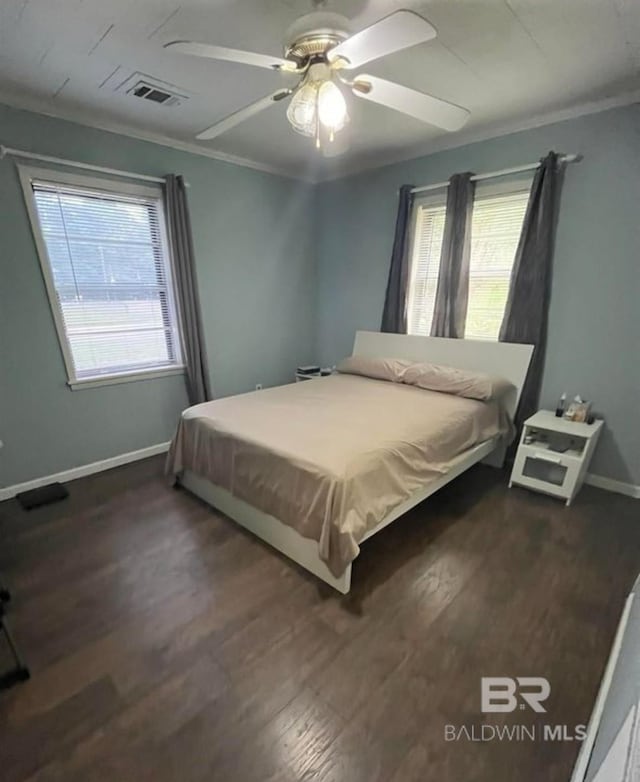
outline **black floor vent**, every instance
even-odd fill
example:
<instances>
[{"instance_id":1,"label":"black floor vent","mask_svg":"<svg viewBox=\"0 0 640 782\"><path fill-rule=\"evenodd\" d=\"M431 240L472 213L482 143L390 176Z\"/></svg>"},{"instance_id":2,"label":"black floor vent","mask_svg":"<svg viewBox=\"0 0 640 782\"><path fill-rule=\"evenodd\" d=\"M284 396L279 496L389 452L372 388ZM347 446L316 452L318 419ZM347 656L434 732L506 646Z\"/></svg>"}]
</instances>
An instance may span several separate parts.
<instances>
[{"instance_id":1,"label":"black floor vent","mask_svg":"<svg viewBox=\"0 0 640 782\"><path fill-rule=\"evenodd\" d=\"M21 506L26 510L30 510L40 506L63 500L69 496L68 490L61 483L57 482L45 486L17 494L16 497Z\"/></svg>"}]
</instances>

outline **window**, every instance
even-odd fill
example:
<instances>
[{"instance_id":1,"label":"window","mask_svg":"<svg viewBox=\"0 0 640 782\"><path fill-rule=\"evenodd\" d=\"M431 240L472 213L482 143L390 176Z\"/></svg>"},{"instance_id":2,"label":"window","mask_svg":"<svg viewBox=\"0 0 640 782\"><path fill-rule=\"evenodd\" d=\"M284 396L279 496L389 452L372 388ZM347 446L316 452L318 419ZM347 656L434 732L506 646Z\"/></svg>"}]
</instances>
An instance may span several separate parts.
<instances>
[{"instance_id":1,"label":"window","mask_svg":"<svg viewBox=\"0 0 640 782\"><path fill-rule=\"evenodd\" d=\"M505 309L513 263L528 200L530 181L505 184L479 185L476 190L472 219L468 309L464 337L471 339L497 340ZM408 297L408 330L410 334L430 335L443 239L446 210L446 194L442 193L427 200L417 200L414 205L411 256L411 273Z\"/></svg>"},{"instance_id":2,"label":"window","mask_svg":"<svg viewBox=\"0 0 640 782\"><path fill-rule=\"evenodd\" d=\"M165 230L162 194L160 188L124 184L22 168L21 175L38 250L71 386L176 371L183 365Z\"/></svg>"}]
</instances>

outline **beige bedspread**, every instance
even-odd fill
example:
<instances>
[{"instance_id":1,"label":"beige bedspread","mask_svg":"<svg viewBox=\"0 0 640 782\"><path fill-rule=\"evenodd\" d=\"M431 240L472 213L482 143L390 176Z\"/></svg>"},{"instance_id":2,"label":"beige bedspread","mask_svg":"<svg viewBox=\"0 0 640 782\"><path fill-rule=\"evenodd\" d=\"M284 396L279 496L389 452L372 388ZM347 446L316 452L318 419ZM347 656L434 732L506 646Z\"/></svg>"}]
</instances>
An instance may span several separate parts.
<instances>
[{"instance_id":1,"label":"beige bedspread","mask_svg":"<svg viewBox=\"0 0 640 782\"><path fill-rule=\"evenodd\" d=\"M358 554L360 541L388 512L447 471L449 462L468 448L511 429L507 417L497 403L473 400L399 384L352 375L342 374L217 400L188 408L182 416L168 456L167 473L176 476L186 468L297 530L303 536L318 541L320 556L337 577Z\"/></svg>"}]
</instances>

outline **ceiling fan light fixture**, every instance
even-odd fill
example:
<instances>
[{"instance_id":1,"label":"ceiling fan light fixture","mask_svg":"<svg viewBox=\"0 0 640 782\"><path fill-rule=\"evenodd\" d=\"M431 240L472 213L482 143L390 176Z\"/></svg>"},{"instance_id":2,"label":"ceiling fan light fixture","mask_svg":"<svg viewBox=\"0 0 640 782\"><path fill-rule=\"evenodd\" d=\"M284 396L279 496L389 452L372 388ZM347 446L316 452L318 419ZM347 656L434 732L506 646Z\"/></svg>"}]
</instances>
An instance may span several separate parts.
<instances>
[{"instance_id":1,"label":"ceiling fan light fixture","mask_svg":"<svg viewBox=\"0 0 640 782\"><path fill-rule=\"evenodd\" d=\"M321 135L326 134L329 141L333 141L335 134L343 128L349 120L346 101L341 90L334 80L331 68L324 62L311 64L304 79L293 95L287 110L287 117L294 130L302 135L315 138L317 147L321 147Z\"/></svg>"}]
</instances>

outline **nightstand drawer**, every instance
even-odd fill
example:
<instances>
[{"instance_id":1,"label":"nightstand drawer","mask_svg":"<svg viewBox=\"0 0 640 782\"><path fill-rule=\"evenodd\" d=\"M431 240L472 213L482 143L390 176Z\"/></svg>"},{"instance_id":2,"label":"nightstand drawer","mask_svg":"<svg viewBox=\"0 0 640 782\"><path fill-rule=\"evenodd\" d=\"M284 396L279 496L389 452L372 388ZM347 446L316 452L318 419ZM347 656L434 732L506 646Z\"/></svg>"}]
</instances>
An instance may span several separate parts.
<instances>
[{"instance_id":1,"label":"nightstand drawer","mask_svg":"<svg viewBox=\"0 0 640 782\"><path fill-rule=\"evenodd\" d=\"M580 471L580 460L574 456L553 452L543 448L537 448L533 445L521 445L518 450L511 479L515 483L566 498L571 492Z\"/></svg>"},{"instance_id":2,"label":"nightstand drawer","mask_svg":"<svg viewBox=\"0 0 640 782\"><path fill-rule=\"evenodd\" d=\"M526 455L537 461L544 462L551 464L562 465L566 467L573 465L580 465L582 458L580 453L573 450L569 450L562 452L550 450L544 443L541 444L537 443L527 444L521 443L517 451L521 457Z\"/></svg>"}]
</instances>

